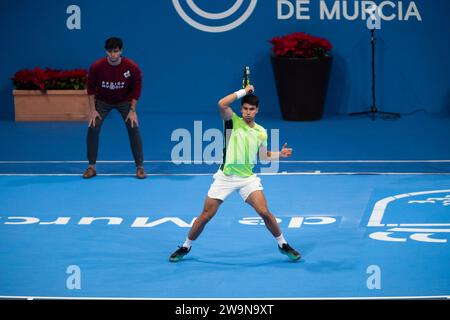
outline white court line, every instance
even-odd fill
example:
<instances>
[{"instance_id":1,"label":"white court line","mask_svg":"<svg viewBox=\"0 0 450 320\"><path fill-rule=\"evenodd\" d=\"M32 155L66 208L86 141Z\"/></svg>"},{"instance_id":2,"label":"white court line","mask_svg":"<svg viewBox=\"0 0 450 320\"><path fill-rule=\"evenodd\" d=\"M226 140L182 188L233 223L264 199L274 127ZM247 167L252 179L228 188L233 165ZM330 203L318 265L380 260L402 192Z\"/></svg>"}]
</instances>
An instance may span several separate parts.
<instances>
[{"instance_id":1,"label":"white court line","mask_svg":"<svg viewBox=\"0 0 450 320\"><path fill-rule=\"evenodd\" d=\"M450 163L450 160L280 160L279 163ZM12 161L0 161L0 164L53 164L76 163L87 163L87 160L44 160L40 161L26 160L22 161L22 160L15 161L11 160ZM208 164L204 161L187 161L157 160L147 160L143 163L163 163L186 164ZM97 163L135 163L131 160L104 160L102 161L97 161ZM211 163L214 164L221 164L219 163Z\"/></svg>"},{"instance_id":2,"label":"white court line","mask_svg":"<svg viewBox=\"0 0 450 320\"><path fill-rule=\"evenodd\" d=\"M179 300L183 301L188 300L208 300L212 301L217 300L287 300L291 301L312 300L369 300L392 299L450 299L450 295L442 295L440 296L395 296L373 297L318 297L296 298L275 298L271 297L263 298L193 298L149 298L117 297L57 297L35 296L0 296L0 299L25 299L29 300L40 299L73 300L153 300L157 301L170 300Z\"/></svg>"},{"instance_id":3,"label":"white court line","mask_svg":"<svg viewBox=\"0 0 450 320\"><path fill-rule=\"evenodd\" d=\"M412 172L285 172L283 173L256 173L257 176L272 176L305 175L450 175L450 172L442 173L438 172L434 173ZM1 173L0 176L67 176L81 176L81 173L62 173L58 174L50 173ZM155 174L147 173L147 176L213 176L215 172L213 173L181 173L177 174L167 173ZM135 176L134 173L125 174L127 173L113 173L111 174L97 174L97 176Z\"/></svg>"},{"instance_id":4,"label":"white court line","mask_svg":"<svg viewBox=\"0 0 450 320\"><path fill-rule=\"evenodd\" d=\"M400 194L392 196L387 197L377 201L372 212L370 216L369 221L367 227L384 227L385 225L381 223L387 207L391 203L399 199L403 199L420 195L433 194L439 193L450 192L450 190L435 190L431 191L424 191L409 193Z\"/></svg>"},{"instance_id":5,"label":"white court line","mask_svg":"<svg viewBox=\"0 0 450 320\"><path fill-rule=\"evenodd\" d=\"M290 163L450 163L450 160L282 160L279 162Z\"/></svg>"}]
</instances>

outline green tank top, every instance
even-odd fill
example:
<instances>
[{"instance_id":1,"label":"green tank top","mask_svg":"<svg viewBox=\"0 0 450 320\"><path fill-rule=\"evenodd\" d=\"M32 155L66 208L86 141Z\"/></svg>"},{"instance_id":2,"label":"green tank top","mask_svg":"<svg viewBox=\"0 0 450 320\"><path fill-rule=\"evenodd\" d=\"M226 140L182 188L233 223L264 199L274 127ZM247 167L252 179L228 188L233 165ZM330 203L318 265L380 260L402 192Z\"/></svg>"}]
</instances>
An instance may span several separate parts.
<instances>
[{"instance_id":1,"label":"green tank top","mask_svg":"<svg viewBox=\"0 0 450 320\"><path fill-rule=\"evenodd\" d=\"M265 129L261 126L255 123L254 127L252 128L240 117L233 112L232 119L225 122L225 127L226 147L224 150L224 160L221 169L225 175L236 175L242 177L248 177L253 175L253 168L257 161L257 157L260 146L267 147L267 134ZM228 133L231 129L231 134Z\"/></svg>"}]
</instances>

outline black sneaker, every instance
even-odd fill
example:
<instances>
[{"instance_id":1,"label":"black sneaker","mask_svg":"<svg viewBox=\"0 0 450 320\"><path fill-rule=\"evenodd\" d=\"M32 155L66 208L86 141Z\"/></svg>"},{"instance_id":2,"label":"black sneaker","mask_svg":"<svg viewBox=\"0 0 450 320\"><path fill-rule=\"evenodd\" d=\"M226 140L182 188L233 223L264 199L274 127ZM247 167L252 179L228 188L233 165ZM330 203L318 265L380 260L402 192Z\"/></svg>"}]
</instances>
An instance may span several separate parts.
<instances>
[{"instance_id":1,"label":"black sneaker","mask_svg":"<svg viewBox=\"0 0 450 320\"><path fill-rule=\"evenodd\" d=\"M289 257L291 260L296 261L300 259L301 257L300 253L298 252L289 245L290 244L285 243L281 246L283 247L278 246L279 251L283 254Z\"/></svg>"},{"instance_id":2,"label":"black sneaker","mask_svg":"<svg viewBox=\"0 0 450 320\"><path fill-rule=\"evenodd\" d=\"M169 259L170 262L177 262L181 260L184 256L190 252L191 248L187 248L183 246L181 246L173 253L171 255Z\"/></svg>"}]
</instances>

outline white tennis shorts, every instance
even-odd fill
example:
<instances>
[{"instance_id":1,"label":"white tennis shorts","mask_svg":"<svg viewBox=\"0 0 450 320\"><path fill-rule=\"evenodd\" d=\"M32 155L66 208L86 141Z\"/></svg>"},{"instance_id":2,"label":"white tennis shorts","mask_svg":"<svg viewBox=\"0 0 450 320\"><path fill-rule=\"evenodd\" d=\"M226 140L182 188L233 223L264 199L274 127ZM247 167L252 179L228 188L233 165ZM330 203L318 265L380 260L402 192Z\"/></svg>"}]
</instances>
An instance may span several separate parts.
<instances>
[{"instance_id":1,"label":"white tennis shorts","mask_svg":"<svg viewBox=\"0 0 450 320\"><path fill-rule=\"evenodd\" d=\"M218 199L223 201L227 197L234 191L240 190L238 191L243 200L246 201L247 197L253 192L259 190L263 190L260 178L255 175L248 177L242 177L235 175L226 176L220 169L213 176L214 180L208 192L208 198Z\"/></svg>"}]
</instances>

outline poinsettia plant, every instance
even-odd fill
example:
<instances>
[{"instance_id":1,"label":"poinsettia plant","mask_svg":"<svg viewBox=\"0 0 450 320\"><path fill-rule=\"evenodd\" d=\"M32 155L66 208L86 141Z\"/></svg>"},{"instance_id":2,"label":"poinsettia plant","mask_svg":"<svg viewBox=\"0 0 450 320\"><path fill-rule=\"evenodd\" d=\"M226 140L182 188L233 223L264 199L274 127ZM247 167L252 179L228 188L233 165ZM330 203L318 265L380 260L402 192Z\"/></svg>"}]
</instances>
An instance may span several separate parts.
<instances>
[{"instance_id":1,"label":"poinsettia plant","mask_svg":"<svg viewBox=\"0 0 450 320\"><path fill-rule=\"evenodd\" d=\"M16 72L12 78L13 84L15 89L20 90L81 90L85 89L88 71L84 69L64 70L60 70L48 68L44 69L36 68L32 70L26 69Z\"/></svg>"},{"instance_id":2,"label":"poinsettia plant","mask_svg":"<svg viewBox=\"0 0 450 320\"><path fill-rule=\"evenodd\" d=\"M274 56L279 57L313 58L320 58L329 55L329 51L333 48L331 44L327 39L313 36L302 32L296 32L286 35L272 38L270 42L272 45L272 52Z\"/></svg>"}]
</instances>

